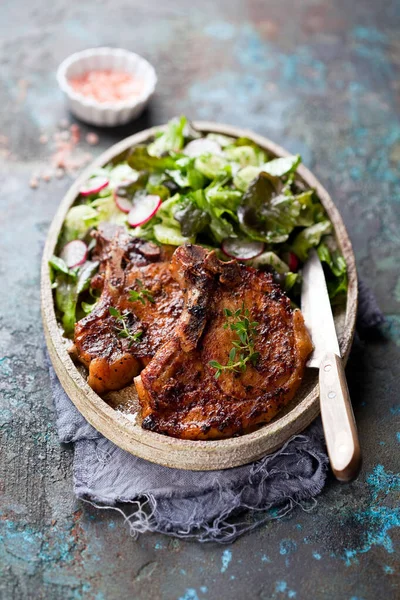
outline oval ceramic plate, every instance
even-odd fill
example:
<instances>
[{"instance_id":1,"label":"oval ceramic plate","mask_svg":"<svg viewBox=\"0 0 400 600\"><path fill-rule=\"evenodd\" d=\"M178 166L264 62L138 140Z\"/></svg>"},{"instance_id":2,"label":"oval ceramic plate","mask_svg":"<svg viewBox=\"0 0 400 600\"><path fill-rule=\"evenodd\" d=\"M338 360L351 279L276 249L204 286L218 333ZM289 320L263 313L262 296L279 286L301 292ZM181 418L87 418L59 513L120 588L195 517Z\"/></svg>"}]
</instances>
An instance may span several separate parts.
<instances>
[{"instance_id":1,"label":"oval ceramic plate","mask_svg":"<svg viewBox=\"0 0 400 600\"><path fill-rule=\"evenodd\" d=\"M293 435L300 432L312 422L319 412L318 383L317 370L307 369L302 385L293 401L272 421L254 432L227 440L209 441L189 441L172 438L142 429L137 418L138 405L134 385L119 392L110 393L104 400L87 385L85 369L75 366L68 353L67 347L57 324L49 275L48 261L54 252L62 225L68 210L77 198L80 185L90 176L93 170L123 156L132 146L149 141L159 128L152 128L129 137L107 150L82 174L70 189L63 200L51 225L43 254L41 283L43 323L49 353L56 372L64 389L83 416L101 433L123 449L137 456L168 467L195 470L211 470L227 468L245 464L277 449ZM299 166L298 174L308 186L315 189L333 224L338 245L347 263L349 282L346 306L334 315L342 356L346 362L354 334L357 305L357 279L354 256L349 238L340 215L327 192L305 166ZM206 122L196 122L194 127L203 132L214 132L236 137L245 136L250 138L269 153L278 157L289 155L286 151L267 139L248 131L225 125Z\"/></svg>"}]
</instances>

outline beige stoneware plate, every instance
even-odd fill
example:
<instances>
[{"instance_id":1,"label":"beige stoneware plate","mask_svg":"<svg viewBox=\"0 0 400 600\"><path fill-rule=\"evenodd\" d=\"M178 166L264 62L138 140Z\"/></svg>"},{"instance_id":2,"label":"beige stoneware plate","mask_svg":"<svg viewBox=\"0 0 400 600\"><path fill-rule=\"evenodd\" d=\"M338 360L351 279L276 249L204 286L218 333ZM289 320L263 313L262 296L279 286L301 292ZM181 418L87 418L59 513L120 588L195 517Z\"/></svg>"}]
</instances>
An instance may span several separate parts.
<instances>
[{"instance_id":1,"label":"beige stoneware plate","mask_svg":"<svg viewBox=\"0 0 400 600\"><path fill-rule=\"evenodd\" d=\"M43 255L41 281L42 314L46 340L52 363L64 389L82 415L101 433L121 448L137 456L168 467L195 470L211 470L227 468L245 464L279 448L293 435L300 432L310 424L319 413L318 382L317 370L307 369L302 385L293 401L271 422L249 434L225 440L213 441L193 441L181 440L143 430L136 415L138 404L134 386L109 394L105 401L87 385L85 369L75 366L68 353L66 343L57 324L49 275L48 261L54 252L62 225L68 210L77 198L80 186L91 174L96 167L102 166L121 156L133 146L149 141L158 128L152 128L129 137L113 146L94 161L72 186L62 201L50 228ZM352 246L340 215L326 190L304 166L299 166L298 174L308 186L315 189L333 224L338 245L346 261L349 275L349 283L346 306L334 315L343 359L347 360L354 334L357 304L357 277ZM194 127L203 132L214 132L236 137L245 136L251 139L270 154L278 157L290 154L266 138L236 127L208 122L196 122Z\"/></svg>"}]
</instances>

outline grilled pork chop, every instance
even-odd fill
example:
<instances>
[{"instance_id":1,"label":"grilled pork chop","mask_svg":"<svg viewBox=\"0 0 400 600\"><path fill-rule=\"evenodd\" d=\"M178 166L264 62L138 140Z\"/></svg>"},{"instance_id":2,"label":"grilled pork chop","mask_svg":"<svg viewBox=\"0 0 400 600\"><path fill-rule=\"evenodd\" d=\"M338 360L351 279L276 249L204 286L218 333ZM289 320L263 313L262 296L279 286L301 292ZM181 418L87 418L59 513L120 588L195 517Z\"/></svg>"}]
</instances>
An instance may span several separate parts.
<instances>
[{"instance_id":1,"label":"grilled pork chop","mask_svg":"<svg viewBox=\"0 0 400 600\"><path fill-rule=\"evenodd\" d=\"M169 268L172 251L169 247L160 247L152 243L130 237L124 228L107 224L96 233L96 246L94 250L94 258L100 262L99 272L92 281L92 286L102 289L100 300L91 313L75 324L74 346L71 352L89 369L88 384L99 394L114 390L118 390L131 383L134 377L151 359L159 348L170 336L183 307L183 294L177 282L173 277ZM123 337L123 323L110 313L110 307L117 309L122 316L129 337ZM131 292L136 292L136 299L132 301Z\"/></svg>"},{"instance_id":2,"label":"grilled pork chop","mask_svg":"<svg viewBox=\"0 0 400 600\"><path fill-rule=\"evenodd\" d=\"M171 271L185 294L185 308L174 331L135 381L142 410L142 428L184 439L200 440L223 438L250 431L260 424L270 421L293 397L301 382L307 358L313 348L300 311L291 308L289 299L273 281L271 275L240 264L235 261L224 263L218 260L215 254L197 246L187 245L176 249L171 264ZM248 353L239 337L234 325L246 318L252 328L251 345L252 358L240 367ZM234 363L239 361L239 366L223 369L216 379L217 370L211 361L216 361L225 368L229 363L229 354L235 343L237 348Z\"/></svg>"}]
</instances>

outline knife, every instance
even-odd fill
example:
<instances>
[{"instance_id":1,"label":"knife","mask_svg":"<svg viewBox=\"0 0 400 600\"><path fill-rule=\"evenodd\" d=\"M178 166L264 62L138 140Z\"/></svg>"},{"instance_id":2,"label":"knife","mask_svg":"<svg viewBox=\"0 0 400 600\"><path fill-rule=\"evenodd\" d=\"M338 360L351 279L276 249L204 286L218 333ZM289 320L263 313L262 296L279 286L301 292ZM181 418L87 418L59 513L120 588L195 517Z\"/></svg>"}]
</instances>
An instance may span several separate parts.
<instances>
[{"instance_id":1,"label":"knife","mask_svg":"<svg viewBox=\"0 0 400 600\"><path fill-rule=\"evenodd\" d=\"M323 269L316 250L312 249L308 259L303 268L303 280L301 298L301 308L305 322L315 348L308 361L307 366L319 369L319 385L321 414L325 437L332 470L337 479L341 481L349 481L356 477L361 467L361 454L356 425L353 412L345 375Z\"/></svg>"}]
</instances>

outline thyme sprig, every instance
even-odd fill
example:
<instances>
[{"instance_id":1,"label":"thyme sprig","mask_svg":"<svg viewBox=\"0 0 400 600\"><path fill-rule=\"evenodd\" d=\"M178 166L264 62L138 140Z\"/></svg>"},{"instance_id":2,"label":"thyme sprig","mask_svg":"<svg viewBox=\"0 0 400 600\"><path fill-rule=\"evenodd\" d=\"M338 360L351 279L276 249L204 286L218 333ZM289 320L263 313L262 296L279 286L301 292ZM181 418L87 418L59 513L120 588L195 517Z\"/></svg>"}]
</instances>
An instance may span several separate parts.
<instances>
[{"instance_id":1,"label":"thyme sprig","mask_svg":"<svg viewBox=\"0 0 400 600\"><path fill-rule=\"evenodd\" d=\"M119 310L114 307L109 307L109 311L111 315L115 318L117 322L116 329L119 337L128 339L129 341L128 348L130 348L134 343L139 341L143 334L142 330L132 333L129 328L129 320L131 313L126 313L122 314Z\"/></svg>"},{"instance_id":2,"label":"thyme sprig","mask_svg":"<svg viewBox=\"0 0 400 600\"><path fill-rule=\"evenodd\" d=\"M250 311L245 307L243 301L242 307L234 312L226 308L223 310L227 321L223 327L235 332L238 339L232 342L233 346L229 353L228 362L226 365L221 365L217 360L210 360L209 365L216 370L214 377L218 379L223 371L231 371L238 373L245 371L249 362L254 365L256 364L260 354L254 350L255 340L259 323L255 321L250 321Z\"/></svg>"},{"instance_id":3,"label":"thyme sprig","mask_svg":"<svg viewBox=\"0 0 400 600\"><path fill-rule=\"evenodd\" d=\"M136 282L139 288L139 291L135 290L129 290L129 299L132 301L140 301L143 305L148 301L151 303L155 303L154 297L150 291L144 288L143 282L139 279L136 279Z\"/></svg>"}]
</instances>

